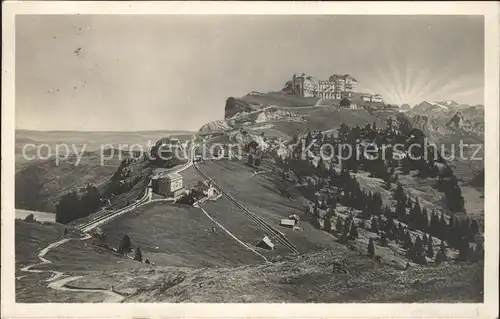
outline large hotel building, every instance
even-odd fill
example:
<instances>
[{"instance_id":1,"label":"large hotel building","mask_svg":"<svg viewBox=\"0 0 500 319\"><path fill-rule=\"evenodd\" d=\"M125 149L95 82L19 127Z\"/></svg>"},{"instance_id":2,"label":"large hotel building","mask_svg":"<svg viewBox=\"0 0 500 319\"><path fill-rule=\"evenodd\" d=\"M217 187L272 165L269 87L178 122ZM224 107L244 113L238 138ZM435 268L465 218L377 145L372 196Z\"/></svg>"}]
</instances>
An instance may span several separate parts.
<instances>
[{"instance_id":1,"label":"large hotel building","mask_svg":"<svg viewBox=\"0 0 500 319\"><path fill-rule=\"evenodd\" d=\"M283 91L297 96L306 97L316 97L324 99L341 99L345 97L352 97L355 95L364 101L377 102L383 103L383 97L379 94L369 94L357 92L357 88L358 82L355 78L348 74L343 75L335 74L330 76L328 80L318 80L310 76L306 76L305 74L299 75L294 74L292 80L287 82Z\"/></svg>"}]
</instances>

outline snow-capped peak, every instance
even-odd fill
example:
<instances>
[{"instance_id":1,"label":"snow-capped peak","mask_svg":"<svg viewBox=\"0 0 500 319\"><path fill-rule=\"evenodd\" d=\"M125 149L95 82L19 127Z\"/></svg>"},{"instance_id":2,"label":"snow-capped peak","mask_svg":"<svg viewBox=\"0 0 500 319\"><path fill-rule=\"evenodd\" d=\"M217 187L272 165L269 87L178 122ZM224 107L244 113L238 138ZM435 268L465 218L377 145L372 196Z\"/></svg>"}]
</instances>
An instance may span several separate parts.
<instances>
[{"instance_id":1,"label":"snow-capped peak","mask_svg":"<svg viewBox=\"0 0 500 319\"><path fill-rule=\"evenodd\" d=\"M437 106L443 109L448 109L448 106L444 105L439 102L430 102L428 103L434 106Z\"/></svg>"}]
</instances>

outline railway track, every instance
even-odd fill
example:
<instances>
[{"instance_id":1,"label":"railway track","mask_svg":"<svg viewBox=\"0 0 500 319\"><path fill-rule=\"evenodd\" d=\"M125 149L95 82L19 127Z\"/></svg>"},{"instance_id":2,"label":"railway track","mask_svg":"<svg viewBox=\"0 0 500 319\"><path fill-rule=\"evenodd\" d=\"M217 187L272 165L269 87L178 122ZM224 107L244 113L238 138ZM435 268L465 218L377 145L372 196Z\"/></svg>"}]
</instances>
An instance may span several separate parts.
<instances>
[{"instance_id":1,"label":"railway track","mask_svg":"<svg viewBox=\"0 0 500 319\"><path fill-rule=\"evenodd\" d=\"M83 232L87 232L123 214L151 201L149 199L152 190L147 187L144 194L138 201L131 205L127 206L103 216L98 217L93 220L88 222L81 225L76 226L75 228ZM190 167L193 163L193 162L190 156L188 162L180 167L172 168L169 172L179 173ZM186 148L188 144L192 143L193 139L186 143ZM191 147L189 149L191 152Z\"/></svg>"},{"instance_id":2,"label":"railway track","mask_svg":"<svg viewBox=\"0 0 500 319\"><path fill-rule=\"evenodd\" d=\"M207 179L211 181L212 185L218 189L228 200L234 204L240 209L255 222L265 231L268 232L268 236L274 238L286 248L295 254L300 254L300 253L292 242L285 237L285 235L273 227L268 223L242 205L235 199L221 188L217 186L213 179L204 173L194 163L193 167L194 166L198 173Z\"/></svg>"},{"instance_id":3,"label":"railway track","mask_svg":"<svg viewBox=\"0 0 500 319\"><path fill-rule=\"evenodd\" d=\"M80 225L76 226L76 229L81 230L79 231L87 232L102 224L115 218L119 216L148 202L149 193L149 189L147 188L144 195L138 201L131 205L125 207L103 216L98 217L91 221L87 223Z\"/></svg>"}]
</instances>

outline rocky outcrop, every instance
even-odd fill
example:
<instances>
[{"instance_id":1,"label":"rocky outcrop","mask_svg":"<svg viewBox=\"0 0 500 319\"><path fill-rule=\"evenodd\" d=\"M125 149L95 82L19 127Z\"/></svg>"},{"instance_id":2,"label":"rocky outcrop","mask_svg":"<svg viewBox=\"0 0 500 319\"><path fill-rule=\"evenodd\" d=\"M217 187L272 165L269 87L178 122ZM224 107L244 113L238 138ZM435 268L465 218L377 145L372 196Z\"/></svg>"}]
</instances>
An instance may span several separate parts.
<instances>
[{"instance_id":1,"label":"rocky outcrop","mask_svg":"<svg viewBox=\"0 0 500 319\"><path fill-rule=\"evenodd\" d=\"M424 101L419 104L415 105L411 110L412 113L416 115L422 115L427 114L427 115L431 112L440 112L444 111L448 109L448 107L434 102L433 102Z\"/></svg>"},{"instance_id":2,"label":"rocky outcrop","mask_svg":"<svg viewBox=\"0 0 500 319\"><path fill-rule=\"evenodd\" d=\"M455 101L447 100L448 101L432 102L424 101L415 106L407 113L412 122L426 130L433 131L440 134L455 134L481 136L484 135L484 105L475 105L461 104Z\"/></svg>"},{"instance_id":3,"label":"rocky outcrop","mask_svg":"<svg viewBox=\"0 0 500 319\"><path fill-rule=\"evenodd\" d=\"M458 111L450 120L446 125L448 128L455 129L462 129L464 126L466 121L462 112Z\"/></svg>"},{"instance_id":4,"label":"rocky outcrop","mask_svg":"<svg viewBox=\"0 0 500 319\"><path fill-rule=\"evenodd\" d=\"M223 133L227 131L233 128L224 120L217 120L206 124L202 126L198 132L201 136L202 135L218 134Z\"/></svg>"},{"instance_id":5,"label":"rocky outcrop","mask_svg":"<svg viewBox=\"0 0 500 319\"><path fill-rule=\"evenodd\" d=\"M229 118L243 112L251 112L253 109L251 105L243 100L232 97L230 97L226 100L225 109L225 118Z\"/></svg>"},{"instance_id":6,"label":"rocky outcrop","mask_svg":"<svg viewBox=\"0 0 500 319\"><path fill-rule=\"evenodd\" d=\"M446 127L456 132L473 135L484 135L484 119L480 122L472 122L465 116L463 111L459 111L447 122Z\"/></svg>"},{"instance_id":7,"label":"rocky outcrop","mask_svg":"<svg viewBox=\"0 0 500 319\"><path fill-rule=\"evenodd\" d=\"M257 146L263 150L267 149L269 146L267 142L265 141L264 137L260 135L254 134L248 131L240 129L240 130L234 132L229 134L229 137L232 142L235 142L243 146L248 145L253 142Z\"/></svg>"},{"instance_id":8,"label":"rocky outcrop","mask_svg":"<svg viewBox=\"0 0 500 319\"><path fill-rule=\"evenodd\" d=\"M410 111L411 109L410 105L408 104L403 104L402 106L401 104L400 111Z\"/></svg>"}]
</instances>

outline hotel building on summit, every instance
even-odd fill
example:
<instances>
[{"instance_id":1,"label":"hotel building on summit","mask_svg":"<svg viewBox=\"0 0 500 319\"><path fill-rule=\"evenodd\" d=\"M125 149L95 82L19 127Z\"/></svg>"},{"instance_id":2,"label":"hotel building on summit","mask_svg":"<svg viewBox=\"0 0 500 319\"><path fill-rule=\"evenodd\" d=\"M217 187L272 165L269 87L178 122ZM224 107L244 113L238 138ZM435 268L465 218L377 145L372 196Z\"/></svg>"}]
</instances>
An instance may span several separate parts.
<instances>
[{"instance_id":1,"label":"hotel building on summit","mask_svg":"<svg viewBox=\"0 0 500 319\"><path fill-rule=\"evenodd\" d=\"M294 74L292 80L286 82L283 92L302 97L313 97L325 99L339 100L343 98L357 98L367 102L376 102L383 103L383 97L379 94L370 94L357 92L358 82L354 77L348 74L341 75L339 74L334 74L327 80L318 80L311 76L301 75Z\"/></svg>"}]
</instances>

